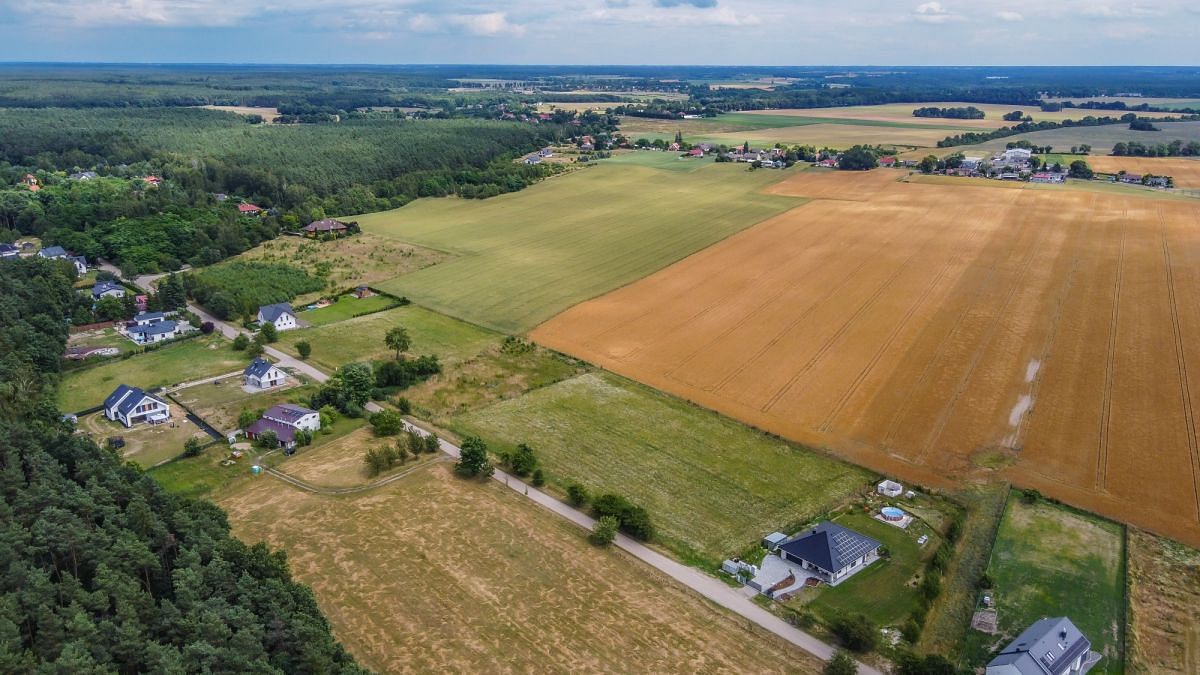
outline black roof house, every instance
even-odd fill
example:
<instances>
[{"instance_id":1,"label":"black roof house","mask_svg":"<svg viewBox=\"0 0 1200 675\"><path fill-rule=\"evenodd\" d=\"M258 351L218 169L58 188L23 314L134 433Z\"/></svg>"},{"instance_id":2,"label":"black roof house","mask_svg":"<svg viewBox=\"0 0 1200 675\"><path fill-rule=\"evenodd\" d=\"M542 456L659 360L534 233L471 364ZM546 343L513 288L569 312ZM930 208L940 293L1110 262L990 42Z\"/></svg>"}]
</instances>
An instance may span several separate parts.
<instances>
[{"instance_id":1,"label":"black roof house","mask_svg":"<svg viewBox=\"0 0 1200 675\"><path fill-rule=\"evenodd\" d=\"M876 551L882 545L878 541L832 522L825 521L791 540L780 545L779 549L788 559L801 560L829 574L834 575L852 566L861 559Z\"/></svg>"}]
</instances>

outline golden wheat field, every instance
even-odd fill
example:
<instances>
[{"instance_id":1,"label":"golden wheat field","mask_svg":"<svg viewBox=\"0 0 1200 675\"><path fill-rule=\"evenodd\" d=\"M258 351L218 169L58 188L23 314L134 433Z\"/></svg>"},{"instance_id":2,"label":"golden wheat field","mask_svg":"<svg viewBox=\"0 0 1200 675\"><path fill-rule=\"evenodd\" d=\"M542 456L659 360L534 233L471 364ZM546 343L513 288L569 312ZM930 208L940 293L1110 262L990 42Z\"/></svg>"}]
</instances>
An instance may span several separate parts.
<instances>
[{"instance_id":1,"label":"golden wheat field","mask_svg":"<svg viewBox=\"0 0 1200 675\"><path fill-rule=\"evenodd\" d=\"M631 285L572 308L531 332L534 340L789 438L826 448L879 471L935 485L995 470L1068 503L1200 544L1200 451L1195 424L1200 398L1200 201L1156 199L1071 190L1004 190L978 186L895 182L896 171L878 170L864 174L801 172L775 187L775 192L813 197L814 201L754 226Z\"/></svg>"},{"instance_id":2,"label":"golden wheat field","mask_svg":"<svg viewBox=\"0 0 1200 675\"><path fill-rule=\"evenodd\" d=\"M1085 158L1091 168L1097 171L1107 173L1117 173L1121 171L1137 174L1171 175L1177 187L1194 188L1200 187L1200 159L1099 156Z\"/></svg>"}]
</instances>

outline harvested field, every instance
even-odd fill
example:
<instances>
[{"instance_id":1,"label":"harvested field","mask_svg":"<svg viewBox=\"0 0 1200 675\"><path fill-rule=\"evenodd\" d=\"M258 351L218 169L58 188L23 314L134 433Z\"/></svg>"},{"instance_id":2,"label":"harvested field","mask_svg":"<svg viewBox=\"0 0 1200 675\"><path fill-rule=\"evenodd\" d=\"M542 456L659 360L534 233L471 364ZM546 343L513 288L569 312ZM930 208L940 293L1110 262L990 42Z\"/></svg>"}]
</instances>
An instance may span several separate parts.
<instances>
[{"instance_id":1,"label":"harvested field","mask_svg":"<svg viewBox=\"0 0 1200 675\"><path fill-rule=\"evenodd\" d=\"M267 478L241 482L220 500L238 536L285 549L297 580L310 584L336 635L365 667L381 672L543 672L550 663L560 672L819 672L821 663L772 639L759 636L718 609L683 590L617 550L589 546L582 531L496 483L459 481L445 463L437 463L377 490L345 498L311 495ZM455 534L455 524L471 523L469 536Z\"/></svg>"},{"instance_id":2,"label":"harvested field","mask_svg":"<svg viewBox=\"0 0 1200 675\"><path fill-rule=\"evenodd\" d=\"M1115 124L1085 127L1079 126L1026 133L992 140L981 144L937 149L936 154L942 155L960 151L968 155L981 155L1004 150L1009 144L1024 140L1036 145L1047 145L1060 150L1083 144L1091 145L1093 154L1103 155L1109 153L1117 142L1137 141L1146 144L1165 144L1175 140L1187 142L1200 140L1200 121L1181 121L1155 124L1160 130L1155 132L1142 132L1130 130L1127 124Z\"/></svg>"},{"instance_id":3,"label":"harvested field","mask_svg":"<svg viewBox=\"0 0 1200 675\"><path fill-rule=\"evenodd\" d=\"M730 145L739 145L745 140L756 146L770 146L776 143L812 145L820 147L846 148L858 144L917 147L935 147L938 141L957 133L953 130L934 128L925 128L920 125L901 127L884 123L847 124L843 122L824 122L799 126L786 126L706 134L700 139L689 138L690 141L702 140Z\"/></svg>"},{"instance_id":4,"label":"harvested field","mask_svg":"<svg viewBox=\"0 0 1200 675\"><path fill-rule=\"evenodd\" d=\"M1148 174L1172 176L1177 187L1200 188L1200 159L1097 156L1084 158L1093 170L1106 173L1116 173L1123 171L1133 174Z\"/></svg>"},{"instance_id":5,"label":"harvested field","mask_svg":"<svg viewBox=\"0 0 1200 675\"><path fill-rule=\"evenodd\" d=\"M1200 201L1147 199L1069 190L1004 190L979 187L886 182L866 201L820 199L775 217L629 286L573 308L531 332L534 340L795 440L826 447L876 470L939 486L976 472L994 472L1078 506L1196 543L1200 541L1200 454L1192 383L1200 373ZM857 194L871 174L828 174L824 180L846 180L846 194ZM998 451L1015 455L1013 462L977 462L975 458ZM803 191L804 174L792 182Z\"/></svg>"},{"instance_id":6,"label":"harvested field","mask_svg":"<svg viewBox=\"0 0 1200 675\"><path fill-rule=\"evenodd\" d=\"M1131 672L1190 674L1200 672L1200 551L1131 527L1128 539L1128 562L1130 613L1128 640L1128 660Z\"/></svg>"},{"instance_id":7,"label":"harvested field","mask_svg":"<svg viewBox=\"0 0 1200 675\"><path fill-rule=\"evenodd\" d=\"M1053 112L1042 111L1038 106L1029 106L959 102L932 102L928 103L902 103L826 108L792 109L753 111L747 114L786 115L808 118L828 118L858 120L866 122L907 122L957 126L963 128L996 128L1015 124L1003 120L1003 115L1018 110L1035 121L1061 121L1067 119L1080 119L1086 116L1119 116L1123 112L1068 108ZM913 110L927 106L949 108L972 106L985 112L985 118L976 120L943 118L919 118L912 115ZM1174 113L1141 113L1156 117L1164 117L1178 115Z\"/></svg>"}]
</instances>

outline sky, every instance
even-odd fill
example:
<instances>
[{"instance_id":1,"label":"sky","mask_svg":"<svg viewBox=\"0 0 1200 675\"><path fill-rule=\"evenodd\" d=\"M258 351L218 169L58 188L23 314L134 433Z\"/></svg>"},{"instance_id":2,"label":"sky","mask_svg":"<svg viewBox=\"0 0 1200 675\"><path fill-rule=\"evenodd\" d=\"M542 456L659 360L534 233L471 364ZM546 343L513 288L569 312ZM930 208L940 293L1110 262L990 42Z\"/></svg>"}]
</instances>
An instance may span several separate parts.
<instances>
[{"instance_id":1,"label":"sky","mask_svg":"<svg viewBox=\"0 0 1200 675\"><path fill-rule=\"evenodd\" d=\"M725 0L369 0L0 0L0 61L78 61L229 63L381 63L810 65L821 64L890 65L1196 65L1200 59L1200 3L1187 0Z\"/></svg>"}]
</instances>

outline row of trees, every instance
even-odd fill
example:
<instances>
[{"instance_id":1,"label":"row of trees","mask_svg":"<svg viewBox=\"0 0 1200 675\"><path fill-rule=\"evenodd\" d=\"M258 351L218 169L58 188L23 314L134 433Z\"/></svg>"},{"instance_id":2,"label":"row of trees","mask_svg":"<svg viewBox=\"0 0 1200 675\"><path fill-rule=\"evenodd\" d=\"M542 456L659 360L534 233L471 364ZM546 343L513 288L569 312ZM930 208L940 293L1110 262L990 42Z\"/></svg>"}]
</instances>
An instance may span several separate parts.
<instances>
[{"instance_id":1,"label":"row of trees","mask_svg":"<svg viewBox=\"0 0 1200 675\"><path fill-rule=\"evenodd\" d=\"M985 113L981 110L973 106L961 107L939 107L931 106L918 108L912 111L913 117L934 118L965 119L985 119ZM1017 120L1021 119L1019 111L1017 111L1018 115ZM1007 114L1004 119L1009 119Z\"/></svg>"},{"instance_id":2,"label":"row of trees","mask_svg":"<svg viewBox=\"0 0 1200 675\"><path fill-rule=\"evenodd\" d=\"M1146 144L1137 141L1119 142L1114 145L1111 154L1115 156L1172 157L1177 156L1200 156L1200 142L1196 141L1186 142L1178 139L1166 143Z\"/></svg>"},{"instance_id":3,"label":"row of trees","mask_svg":"<svg viewBox=\"0 0 1200 675\"><path fill-rule=\"evenodd\" d=\"M1015 125L1002 127L991 131L967 132L945 138L938 142L938 147L949 147L982 143L992 140L1020 134L1063 128L1088 127L1128 123L1132 123L1140 119L1150 122L1168 122L1195 118L1200 120L1200 116L1177 118L1140 118L1131 112L1118 118L1109 116L1101 117L1088 116L1079 120L1065 119L1057 122L1045 120L1035 122L1027 120Z\"/></svg>"}]
</instances>

